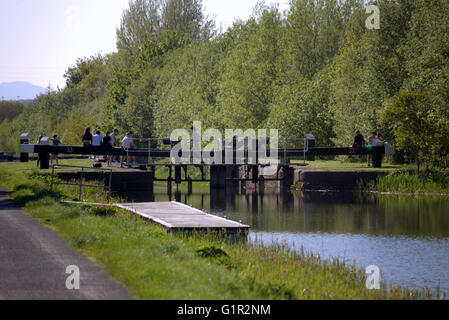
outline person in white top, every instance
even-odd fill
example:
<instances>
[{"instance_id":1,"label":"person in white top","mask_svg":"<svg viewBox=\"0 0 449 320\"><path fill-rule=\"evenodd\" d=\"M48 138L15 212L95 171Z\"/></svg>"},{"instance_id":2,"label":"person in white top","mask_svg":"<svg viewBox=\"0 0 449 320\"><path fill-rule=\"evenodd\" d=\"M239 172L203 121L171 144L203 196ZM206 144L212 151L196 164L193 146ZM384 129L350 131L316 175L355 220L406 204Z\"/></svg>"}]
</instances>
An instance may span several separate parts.
<instances>
[{"instance_id":1,"label":"person in white top","mask_svg":"<svg viewBox=\"0 0 449 320\"><path fill-rule=\"evenodd\" d=\"M372 142L372 146L375 147L383 146L385 144L380 140L381 134L379 133L373 138Z\"/></svg>"},{"instance_id":2,"label":"person in white top","mask_svg":"<svg viewBox=\"0 0 449 320\"><path fill-rule=\"evenodd\" d=\"M98 147L102 145L103 139L103 138L98 130L97 132L96 130L96 134L93 137L92 142L92 146Z\"/></svg>"},{"instance_id":3,"label":"person in white top","mask_svg":"<svg viewBox=\"0 0 449 320\"><path fill-rule=\"evenodd\" d=\"M99 131L96 131L96 133L92 138L92 146L96 147L100 147L101 146L103 141L103 137L101 135ZM95 155L94 158L94 160L97 160L97 155Z\"/></svg>"},{"instance_id":4,"label":"person in white top","mask_svg":"<svg viewBox=\"0 0 449 320\"><path fill-rule=\"evenodd\" d=\"M380 151L373 151L373 167L380 168L381 166L382 159L382 155L378 152ZM381 134L379 133L377 133L374 137L372 141L372 146L375 147L380 147L384 145L384 142L379 138L381 138Z\"/></svg>"},{"instance_id":5,"label":"person in white top","mask_svg":"<svg viewBox=\"0 0 449 320\"><path fill-rule=\"evenodd\" d=\"M116 145L116 137L119 133L118 129L114 129L113 133L110 135L111 139L111 143L114 148Z\"/></svg>"},{"instance_id":6,"label":"person in white top","mask_svg":"<svg viewBox=\"0 0 449 320\"><path fill-rule=\"evenodd\" d=\"M114 147L116 146L116 137L117 137L119 133L118 129L114 129L113 133L111 135L110 133L111 141L111 146ZM112 161L117 162L119 161L119 158L114 156L109 156L108 159L109 162L112 163Z\"/></svg>"},{"instance_id":7,"label":"person in white top","mask_svg":"<svg viewBox=\"0 0 449 320\"><path fill-rule=\"evenodd\" d=\"M122 141L122 146L127 152L129 151L127 150L136 149L136 146L132 137L133 136L133 132L131 130L125 137ZM127 159L127 164L129 165L131 161L130 162L131 158L128 154ZM123 167L124 157L122 157L121 160L121 167Z\"/></svg>"}]
</instances>

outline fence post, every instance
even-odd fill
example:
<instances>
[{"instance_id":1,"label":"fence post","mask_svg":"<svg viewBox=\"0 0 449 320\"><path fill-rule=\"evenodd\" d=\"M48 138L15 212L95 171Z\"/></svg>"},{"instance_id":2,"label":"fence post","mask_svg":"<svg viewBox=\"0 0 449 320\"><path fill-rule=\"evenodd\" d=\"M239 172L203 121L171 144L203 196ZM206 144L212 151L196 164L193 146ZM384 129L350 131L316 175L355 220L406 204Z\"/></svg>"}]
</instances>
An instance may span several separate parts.
<instances>
[{"instance_id":1,"label":"fence post","mask_svg":"<svg viewBox=\"0 0 449 320\"><path fill-rule=\"evenodd\" d=\"M151 162L151 143L152 139L150 138L149 137L148 144L148 158L147 163L150 164Z\"/></svg>"},{"instance_id":2,"label":"fence post","mask_svg":"<svg viewBox=\"0 0 449 320\"><path fill-rule=\"evenodd\" d=\"M126 155L127 153L126 162L128 168L130 164L129 163L130 158L129 155L129 149L126 149Z\"/></svg>"},{"instance_id":3,"label":"fence post","mask_svg":"<svg viewBox=\"0 0 449 320\"><path fill-rule=\"evenodd\" d=\"M284 160L283 158L284 162L283 165L286 165L287 163L287 140L288 139L284 138Z\"/></svg>"},{"instance_id":4,"label":"fence post","mask_svg":"<svg viewBox=\"0 0 449 320\"><path fill-rule=\"evenodd\" d=\"M110 171L109 180L108 195L108 203L110 203L111 190L112 180L112 175L113 171L111 169Z\"/></svg>"},{"instance_id":5,"label":"fence post","mask_svg":"<svg viewBox=\"0 0 449 320\"><path fill-rule=\"evenodd\" d=\"M304 156L303 154L304 165L306 165L306 162L307 158L306 160L308 150L309 148L309 140L306 138L304 138Z\"/></svg>"},{"instance_id":6,"label":"fence post","mask_svg":"<svg viewBox=\"0 0 449 320\"><path fill-rule=\"evenodd\" d=\"M80 201L81 201L82 195L83 178L84 172L84 168L82 168L81 174L80 185L79 200Z\"/></svg>"},{"instance_id":7,"label":"fence post","mask_svg":"<svg viewBox=\"0 0 449 320\"><path fill-rule=\"evenodd\" d=\"M51 191L53 191L54 172L55 165L52 165L52 169L51 184Z\"/></svg>"}]
</instances>

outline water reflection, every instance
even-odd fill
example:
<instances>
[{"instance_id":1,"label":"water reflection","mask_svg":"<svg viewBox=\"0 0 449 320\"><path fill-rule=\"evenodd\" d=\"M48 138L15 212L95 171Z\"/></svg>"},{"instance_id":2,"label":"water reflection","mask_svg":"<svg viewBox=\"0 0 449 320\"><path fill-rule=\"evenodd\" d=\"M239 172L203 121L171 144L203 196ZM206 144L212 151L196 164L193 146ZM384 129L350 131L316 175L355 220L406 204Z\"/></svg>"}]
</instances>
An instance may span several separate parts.
<instances>
[{"instance_id":1,"label":"water reflection","mask_svg":"<svg viewBox=\"0 0 449 320\"><path fill-rule=\"evenodd\" d=\"M380 196L369 194L343 193L302 193L260 194L256 193L242 194L231 194L224 191L213 192L197 190L192 194L178 192L168 195L165 187L155 188L155 194L136 197L133 201L167 201L176 200L214 214L247 224L252 227L250 237L253 241L276 242L284 242L295 248L302 246L327 258L341 258L350 262L356 261L361 268L374 263L379 266L389 281L414 287L441 285L449 293L449 279L447 275L449 262L449 197L426 197Z\"/></svg>"},{"instance_id":2,"label":"water reflection","mask_svg":"<svg viewBox=\"0 0 449 320\"><path fill-rule=\"evenodd\" d=\"M271 194L230 194L223 191L219 191L212 193L199 191L192 194L177 192L168 195L165 188L156 188L155 194L133 194L128 196L128 200L136 202L169 201L175 200L210 212L217 215L222 216L249 224L253 231L268 232L357 234L372 235L445 238L449 238L449 197L420 197L380 196L368 194L344 193L295 193Z\"/></svg>"}]
</instances>

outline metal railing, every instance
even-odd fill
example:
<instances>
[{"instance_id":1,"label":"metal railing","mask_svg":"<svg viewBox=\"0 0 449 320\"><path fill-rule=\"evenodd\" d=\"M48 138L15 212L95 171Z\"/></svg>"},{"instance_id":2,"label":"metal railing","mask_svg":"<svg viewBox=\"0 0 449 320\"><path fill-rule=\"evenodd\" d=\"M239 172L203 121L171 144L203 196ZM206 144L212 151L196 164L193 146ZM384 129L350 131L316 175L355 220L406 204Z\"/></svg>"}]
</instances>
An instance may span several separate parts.
<instances>
[{"instance_id":1,"label":"metal railing","mask_svg":"<svg viewBox=\"0 0 449 320\"><path fill-rule=\"evenodd\" d=\"M136 149L124 149L126 153L126 163L131 156L131 161L136 163L138 165L148 165L152 163L151 158L152 160L152 151L157 150L171 150L171 145L166 143L167 138L133 138L133 141L136 146ZM148 156L146 162L140 161L145 157L136 157L135 154L143 151L144 152L148 152Z\"/></svg>"},{"instance_id":2,"label":"metal railing","mask_svg":"<svg viewBox=\"0 0 449 320\"><path fill-rule=\"evenodd\" d=\"M162 150L168 151L171 150L172 145L167 142L168 138L132 138L137 148L133 149L124 149L126 153L126 163L129 159L137 165L152 165L152 158L155 152ZM285 165L289 164L290 152L293 150L302 153L304 165L306 165L307 157L307 153L309 150L309 140L306 138L284 138L279 141L279 148L278 148L280 159L279 164ZM233 145L231 140L220 141L218 143L222 150L228 150L226 149ZM249 143L243 140L239 140L236 150L241 152L245 151L245 143ZM251 155L247 152L245 152L245 156L241 159L236 159L242 163L246 163ZM148 153L148 156L137 156L136 154L143 152Z\"/></svg>"},{"instance_id":3,"label":"metal railing","mask_svg":"<svg viewBox=\"0 0 449 320\"><path fill-rule=\"evenodd\" d=\"M283 141L284 142L283 149L283 155L282 160L284 165L289 164L289 161L286 160L289 159L288 154L288 150L291 149L302 149L303 151L303 164L306 165L307 155L308 150L309 152L309 140L306 138L284 138ZM302 143L300 142L304 143L302 145L298 145L298 143Z\"/></svg>"},{"instance_id":4,"label":"metal railing","mask_svg":"<svg viewBox=\"0 0 449 320\"><path fill-rule=\"evenodd\" d=\"M62 165L52 165L51 184L51 190L53 190L53 185L60 185L79 186L79 201L81 201L82 195L82 187L103 188L108 188L108 204L110 201L111 191L112 179L112 175L113 169L95 168L78 166ZM72 168L81 169L80 183L72 183L55 181L54 178L55 168ZM85 184L83 183L85 170L87 170L109 172L109 185L97 185Z\"/></svg>"}]
</instances>

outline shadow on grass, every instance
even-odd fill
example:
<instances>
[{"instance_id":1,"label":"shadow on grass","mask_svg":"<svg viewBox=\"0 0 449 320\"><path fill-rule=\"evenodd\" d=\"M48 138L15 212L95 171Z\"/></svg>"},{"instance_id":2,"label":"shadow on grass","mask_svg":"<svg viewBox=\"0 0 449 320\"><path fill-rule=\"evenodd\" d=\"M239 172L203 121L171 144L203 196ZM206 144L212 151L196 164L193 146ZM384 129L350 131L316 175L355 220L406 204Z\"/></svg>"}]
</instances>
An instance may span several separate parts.
<instances>
[{"instance_id":1,"label":"shadow on grass","mask_svg":"<svg viewBox=\"0 0 449 320\"><path fill-rule=\"evenodd\" d=\"M32 184L34 183L26 183L18 185L14 189L13 198L16 203L22 206L24 206L30 202L34 201L48 197L52 198L56 200L62 198L63 196L62 192L55 190L51 190L48 186L44 186L38 183Z\"/></svg>"},{"instance_id":2,"label":"shadow on grass","mask_svg":"<svg viewBox=\"0 0 449 320\"><path fill-rule=\"evenodd\" d=\"M113 216L117 214L117 212L116 208L110 207L98 207L86 205L85 204L82 208L89 212L92 215L103 217Z\"/></svg>"}]
</instances>

